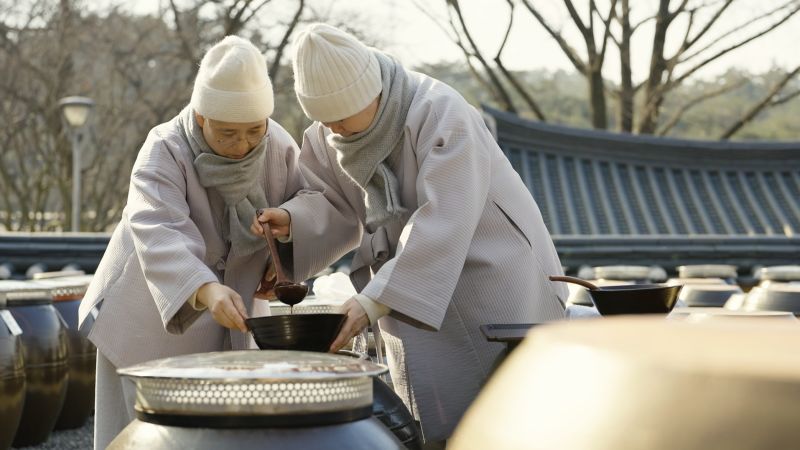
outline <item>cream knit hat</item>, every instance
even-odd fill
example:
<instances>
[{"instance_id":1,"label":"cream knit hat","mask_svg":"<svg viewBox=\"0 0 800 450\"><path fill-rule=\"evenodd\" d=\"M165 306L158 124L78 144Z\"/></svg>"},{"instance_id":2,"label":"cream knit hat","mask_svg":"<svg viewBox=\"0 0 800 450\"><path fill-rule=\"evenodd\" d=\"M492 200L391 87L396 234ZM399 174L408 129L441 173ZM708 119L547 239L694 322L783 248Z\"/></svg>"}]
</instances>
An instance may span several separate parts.
<instances>
[{"instance_id":1,"label":"cream knit hat","mask_svg":"<svg viewBox=\"0 0 800 450\"><path fill-rule=\"evenodd\" d=\"M268 74L265 58L261 53L250 41L237 36L228 36L210 48L203 57L195 82L190 104L194 111L206 117L221 121L241 123L254 122L266 119L272 114L274 107L273 89Z\"/></svg>"},{"instance_id":2,"label":"cream knit hat","mask_svg":"<svg viewBox=\"0 0 800 450\"><path fill-rule=\"evenodd\" d=\"M350 34L326 24L319 23L311 25L298 35L294 42L295 52L293 63L296 95L306 115L313 120L324 122L333 122L349 117L361 111L378 96L382 88L380 68L374 52Z\"/></svg>"}]
</instances>

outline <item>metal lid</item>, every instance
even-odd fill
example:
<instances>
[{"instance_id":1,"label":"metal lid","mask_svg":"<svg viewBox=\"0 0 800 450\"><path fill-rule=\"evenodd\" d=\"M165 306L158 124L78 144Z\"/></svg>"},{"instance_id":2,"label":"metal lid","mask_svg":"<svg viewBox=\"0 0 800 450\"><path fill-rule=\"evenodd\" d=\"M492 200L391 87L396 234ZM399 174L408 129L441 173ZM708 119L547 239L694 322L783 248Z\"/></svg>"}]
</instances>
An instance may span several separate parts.
<instances>
[{"instance_id":1,"label":"metal lid","mask_svg":"<svg viewBox=\"0 0 800 450\"><path fill-rule=\"evenodd\" d=\"M37 280L57 278L61 278L77 276L85 275L85 272L82 270L63 270L59 271L45 272L40 272L33 274L32 279Z\"/></svg>"},{"instance_id":2,"label":"metal lid","mask_svg":"<svg viewBox=\"0 0 800 450\"><path fill-rule=\"evenodd\" d=\"M79 275L57 277L53 277L30 280L31 284L50 290L53 301L59 301L78 300L82 299L92 279L93 275Z\"/></svg>"},{"instance_id":3,"label":"metal lid","mask_svg":"<svg viewBox=\"0 0 800 450\"><path fill-rule=\"evenodd\" d=\"M49 304L53 302L50 290L37 285L29 281L11 280L0 280L0 308L11 306L43 304Z\"/></svg>"},{"instance_id":4,"label":"metal lid","mask_svg":"<svg viewBox=\"0 0 800 450\"><path fill-rule=\"evenodd\" d=\"M800 285L796 285L784 283L774 283L764 287L757 287L751 290L745 298L740 308L745 311L762 310L788 311L800 316Z\"/></svg>"},{"instance_id":5,"label":"metal lid","mask_svg":"<svg viewBox=\"0 0 800 450\"><path fill-rule=\"evenodd\" d=\"M718 307L683 307L681 308L676 308L666 317L669 319L681 319L693 321L728 319L729 318L737 319L740 318L758 318L779 319L797 322L798 319L791 312L779 311L750 311L734 310Z\"/></svg>"},{"instance_id":6,"label":"metal lid","mask_svg":"<svg viewBox=\"0 0 800 450\"><path fill-rule=\"evenodd\" d=\"M622 265L612 265L610 266L598 266L593 268L593 277L599 279L624 280L666 280L666 273L663 268L656 266L644 266Z\"/></svg>"},{"instance_id":7,"label":"metal lid","mask_svg":"<svg viewBox=\"0 0 800 450\"><path fill-rule=\"evenodd\" d=\"M763 267L758 269L755 274L755 278L759 280L791 281L800 281L800 265L788 265L784 266L779 266Z\"/></svg>"},{"instance_id":8,"label":"metal lid","mask_svg":"<svg viewBox=\"0 0 800 450\"><path fill-rule=\"evenodd\" d=\"M389 369L385 366L340 355L317 352L287 351L227 351L221 352L200 353L160 359L121 369L117 371L122 375L134 378L175 378L195 380L235 379L239 381L254 380L288 381L301 380L319 380L377 376L385 372Z\"/></svg>"},{"instance_id":9,"label":"metal lid","mask_svg":"<svg viewBox=\"0 0 800 450\"><path fill-rule=\"evenodd\" d=\"M726 285L725 281L720 278L699 278L694 277L690 278L671 278L667 280L666 285L681 285L685 286L692 285Z\"/></svg>"},{"instance_id":10,"label":"metal lid","mask_svg":"<svg viewBox=\"0 0 800 450\"><path fill-rule=\"evenodd\" d=\"M738 285L720 284L688 284L683 287L682 293L705 292L721 292L726 293L730 292L731 294L736 293L741 293L742 289Z\"/></svg>"},{"instance_id":11,"label":"metal lid","mask_svg":"<svg viewBox=\"0 0 800 450\"><path fill-rule=\"evenodd\" d=\"M142 420L182 426L280 426L319 425L348 421L369 416L372 403L372 377L388 371L385 366L347 356L314 352L249 350L193 354L157 360L118 370L119 374L133 379L137 386L136 408ZM245 420L230 422L233 416ZM220 416L228 419L220 421Z\"/></svg>"},{"instance_id":12,"label":"metal lid","mask_svg":"<svg viewBox=\"0 0 800 450\"><path fill-rule=\"evenodd\" d=\"M737 267L733 265L715 264L700 264L698 265L686 265L678 266L677 270L680 278L737 278Z\"/></svg>"}]
</instances>

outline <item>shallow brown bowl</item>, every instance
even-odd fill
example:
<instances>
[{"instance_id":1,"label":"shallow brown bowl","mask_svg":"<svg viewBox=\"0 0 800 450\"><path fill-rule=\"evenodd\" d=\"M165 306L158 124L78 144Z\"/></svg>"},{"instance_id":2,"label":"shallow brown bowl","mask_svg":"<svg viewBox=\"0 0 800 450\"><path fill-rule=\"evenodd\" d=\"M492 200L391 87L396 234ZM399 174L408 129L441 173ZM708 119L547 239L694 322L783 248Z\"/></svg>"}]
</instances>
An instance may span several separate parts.
<instances>
[{"instance_id":1,"label":"shallow brown bowl","mask_svg":"<svg viewBox=\"0 0 800 450\"><path fill-rule=\"evenodd\" d=\"M618 286L604 286L597 290L589 290L594 304L601 315L636 314L667 314L673 309L677 301L682 286L678 285L671 286L661 285L622 285Z\"/></svg>"},{"instance_id":2,"label":"shallow brown bowl","mask_svg":"<svg viewBox=\"0 0 800 450\"><path fill-rule=\"evenodd\" d=\"M253 335L255 341L260 349L287 350L297 350L327 352L337 335L345 320L345 314L319 313L317 314L298 314L270 316L250 318L245 320L246 324Z\"/></svg>"}]
</instances>

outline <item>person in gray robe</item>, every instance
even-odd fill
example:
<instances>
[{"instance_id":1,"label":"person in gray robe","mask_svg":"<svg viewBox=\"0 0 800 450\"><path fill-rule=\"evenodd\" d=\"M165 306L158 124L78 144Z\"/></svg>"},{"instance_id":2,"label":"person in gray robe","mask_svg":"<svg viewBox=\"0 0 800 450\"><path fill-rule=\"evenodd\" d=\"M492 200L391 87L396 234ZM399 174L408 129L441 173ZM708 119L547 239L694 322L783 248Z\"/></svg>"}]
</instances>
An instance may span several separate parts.
<instances>
[{"instance_id":1,"label":"person in gray robe","mask_svg":"<svg viewBox=\"0 0 800 450\"><path fill-rule=\"evenodd\" d=\"M314 24L297 36L293 63L296 95L307 116L315 121L305 132L300 157L301 169L313 192L298 196L278 207L267 209L252 223L251 232L261 233L261 222L268 222L280 235L292 237L294 259L292 267L299 280L320 270L355 249L351 276L358 293L342 306L348 319L330 350L335 351L369 324L379 328L387 346L391 377L397 392L420 422L426 442L446 440L489 374L503 346L485 341L478 326L489 323L538 323L563 318L567 290L563 283L549 282L548 275L562 274L561 263L534 199L493 138L480 115L459 93L440 81L405 69L396 59L362 43L345 32L324 24Z\"/></svg>"},{"instance_id":2,"label":"person in gray robe","mask_svg":"<svg viewBox=\"0 0 800 450\"><path fill-rule=\"evenodd\" d=\"M132 171L127 204L80 307L81 328L98 348L94 448L103 449L133 418L134 389L131 382L117 376L116 369L155 359L191 353L248 348L250 344L244 321L262 301L253 302L253 295L263 278L269 284L268 253L264 236L253 236L248 229L258 209L282 204L305 186L298 165L299 148L288 133L270 117L274 107L272 87L263 55L250 41L230 35L209 49L203 58L194 85L190 104L169 122L154 127L139 152ZM290 259L290 246L283 246ZM269 314L267 305L259 314Z\"/></svg>"}]
</instances>

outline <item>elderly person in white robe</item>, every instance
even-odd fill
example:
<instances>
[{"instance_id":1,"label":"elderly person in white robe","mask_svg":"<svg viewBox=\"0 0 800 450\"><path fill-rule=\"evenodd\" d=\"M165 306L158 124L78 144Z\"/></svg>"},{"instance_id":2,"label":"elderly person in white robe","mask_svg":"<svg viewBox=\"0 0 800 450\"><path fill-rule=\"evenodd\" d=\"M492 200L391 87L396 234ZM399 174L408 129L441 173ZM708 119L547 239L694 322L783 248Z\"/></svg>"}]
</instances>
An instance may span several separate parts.
<instances>
[{"instance_id":1,"label":"elderly person in white robe","mask_svg":"<svg viewBox=\"0 0 800 450\"><path fill-rule=\"evenodd\" d=\"M379 324L387 346L391 374L396 390L420 421L426 442L445 440L480 389L502 347L485 341L479 330L480 324L541 322L563 318L567 291L563 283L551 283L546 277L562 272L559 259L534 199L492 137L478 112L449 86L430 77L404 69L396 59L363 44L349 34L325 24L314 24L298 35L295 44L294 70L296 95L307 116L315 121L305 132L300 158L301 168L311 189L320 193L297 196L277 209L267 209L250 228L253 233L261 233L260 222L270 222L276 235L292 234L295 274L311 275L356 248L351 275L359 294L345 303L346 323L331 349L336 350L369 324Z\"/></svg>"},{"instance_id":2,"label":"elderly person in white robe","mask_svg":"<svg viewBox=\"0 0 800 450\"><path fill-rule=\"evenodd\" d=\"M244 321L254 307L253 296L261 280L269 278L266 269L269 255L264 238L248 232L257 209L280 205L304 187L297 161L299 153L296 143L279 124L269 119L274 107L272 87L263 55L250 41L230 35L209 49L201 62L189 105L169 122L156 126L149 134L140 151L132 171L127 204L79 310L83 329L98 348L95 421L95 448L102 449L133 419L134 384L118 376L115 369L154 359L190 353L249 348L249 338Z\"/></svg>"}]
</instances>

